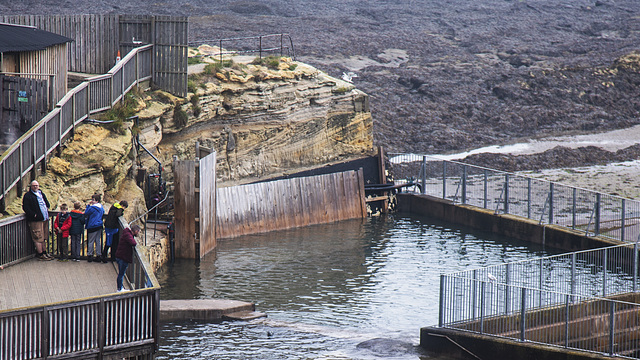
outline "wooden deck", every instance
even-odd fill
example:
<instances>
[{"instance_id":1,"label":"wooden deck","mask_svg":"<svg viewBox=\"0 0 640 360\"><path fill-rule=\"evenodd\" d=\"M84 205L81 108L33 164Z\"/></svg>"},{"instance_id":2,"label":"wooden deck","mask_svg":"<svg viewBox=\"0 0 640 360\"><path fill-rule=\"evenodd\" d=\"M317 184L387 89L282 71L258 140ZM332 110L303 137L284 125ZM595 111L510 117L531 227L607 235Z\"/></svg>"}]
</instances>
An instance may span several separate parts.
<instances>
[{"instance_id":1,"label":"wooden deck","mask_svg":"<svg viewBox=\"0 0 640 360\"><path fill-rule=\"evenodd\" d=\"M117 271L115 263L98 263L94 262L89 263L85 260L78 262L74 261L62 262L56 260L50 261L40 261L34 258L0 270L0 311L24 307L47 304L101 295L110 294L116 292L116 283Z\"/></svg>"}]
</instances>

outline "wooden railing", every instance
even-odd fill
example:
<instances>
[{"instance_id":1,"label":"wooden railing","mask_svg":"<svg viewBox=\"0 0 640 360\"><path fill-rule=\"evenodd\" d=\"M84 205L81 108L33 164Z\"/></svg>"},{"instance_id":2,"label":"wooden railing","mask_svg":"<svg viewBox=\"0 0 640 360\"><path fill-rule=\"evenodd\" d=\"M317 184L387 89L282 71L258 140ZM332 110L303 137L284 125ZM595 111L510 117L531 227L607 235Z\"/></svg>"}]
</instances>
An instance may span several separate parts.
<instances>
[{"instance_id":1,"label":"wooden railing","mask_svg":"<svg viewBox=\"0 0 640 360\"><path fill-rule=\"evenodd\" d=\"M123 98L125 94L140 82L151 79L152 75L152 45L146 45L132 50L106 74L91 78L77 86L65 95L58 103L55 109L48 114L6 150L0 158L0 211L4 208L6 195L19 184L31 171L34 179L38 163L44 167L47 156L62 144L70 135L74 131L76 126L92 114L109 109ZM18 189L19 195L22 189Z\"/></svg>"},{"instance_id":2,"label":"wooden railing","mask_svg":"<svg viewBox=\"0 0 640 360\"><path fill-rule=\"evenodd\" d=\"M112 357L151 356L157 347L159 306L159 284L137 245L134 255L133 263L128 268L127 277L134 290L126 293L105 295L53 304L37 306L11 311L0 312L0 360L9 359L35 359L53 357L57 359L78 358L94 358L98 354ZM24 215L18 215L0 222L0 264L10 264L31 257L34 251Z\"/></svg>"},{"instance_id":3,"label":"wooden railing","mask_svg":"<svg viewBox=\"0 0 640 360\"><path fill-rule=\"evenodd\" d=\"M35 249L29 233L29 229L23 214L4 219L0 220L0 266L7 266L24 260L35 254Z\"/></svg>"}]
</instances>

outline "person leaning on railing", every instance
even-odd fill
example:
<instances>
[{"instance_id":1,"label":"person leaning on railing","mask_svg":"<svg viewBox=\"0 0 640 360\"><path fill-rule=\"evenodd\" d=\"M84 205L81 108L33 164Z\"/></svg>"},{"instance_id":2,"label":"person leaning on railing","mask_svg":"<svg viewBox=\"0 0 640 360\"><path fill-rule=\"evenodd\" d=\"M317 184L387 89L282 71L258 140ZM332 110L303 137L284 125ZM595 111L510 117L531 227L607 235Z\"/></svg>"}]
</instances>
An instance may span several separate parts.
<instances>
[{"instance_id":1,"label":"person leaning on railing","mask_svg":"<svg viewBox=\"0 0 640 360\"><path fill-rule=\"evenodd\" d=\"M137 225L133 225L129 228L125 228L122 232L116 252L116 262L117 260L119 270L117 278L117 291L120 292L127 291L123 286L123 279L129 264L133 262L133 249L137 244L134 237L140 232L140 227Z\"/></svg>"},{"instance_id":2,"label":"person leaning on railing","mask_svg":"<svg viewBox=\"0 0 640 360\"><path fill-rule=\"evenodd\" d=\"M38 260L53 260L53 257L46 252L46 247L45 243L48 237L48 223L49 217L48 210L50 206L45 194L40 190L38 182L35 180L30 183L30 190L26 192L23 198L22 208L25 213L26 220L30 229L32 240L35 244Z\"/></svg>"},{"instance_id":3,"label":"person leaning on railing","mask_svg":"<svg viewBox=\"0 0 640 360\"><path fill-rule=\"evenodd\" d=\"M124 214L124 210L128 207L128 202L122 199L119 203L117 202L112 205L108 212L108 214L104 224L105 228L105 236L106 234L105 245L102 254L102 259L104 262L108 255L109 249L111 249L110 257L110 261L115 261L116 255L115 255L119 241L118 226L118 218Z\"/></svg>"}]
</instances>

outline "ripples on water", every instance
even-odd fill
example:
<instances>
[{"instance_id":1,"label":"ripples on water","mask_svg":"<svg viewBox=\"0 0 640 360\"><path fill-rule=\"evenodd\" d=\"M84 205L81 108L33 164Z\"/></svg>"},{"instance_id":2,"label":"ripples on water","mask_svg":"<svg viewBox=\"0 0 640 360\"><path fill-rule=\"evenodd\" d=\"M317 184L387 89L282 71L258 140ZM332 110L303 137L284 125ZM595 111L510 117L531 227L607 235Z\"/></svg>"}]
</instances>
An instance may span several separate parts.
<instances>
[{"instance_id":1,"label":"ripples on water","mask_svg":"<svg viewBox=\"0 0 640 360\"><path fill-rule=\"evenodd\" d=\"M394 352L387 348L362 348L356 344L375 338L398 340L398 344L418 344L420 327L437 324L440 274L530 258L550 255L535 245L507 240L494 235L458 228L429 219L410 215L395 214L385 218L371 218L269 233L219 241L217 250L200 261L181 260L160 270L157 275L162 286L161 299L183 299L218 298L255 302L257 311L268 313L268 318L248 322L196 323L190 322L161 324L161 339L158 359L190 358L197 359L415 359L427 358L419 350Z\"/></svg>"}]
</instances>

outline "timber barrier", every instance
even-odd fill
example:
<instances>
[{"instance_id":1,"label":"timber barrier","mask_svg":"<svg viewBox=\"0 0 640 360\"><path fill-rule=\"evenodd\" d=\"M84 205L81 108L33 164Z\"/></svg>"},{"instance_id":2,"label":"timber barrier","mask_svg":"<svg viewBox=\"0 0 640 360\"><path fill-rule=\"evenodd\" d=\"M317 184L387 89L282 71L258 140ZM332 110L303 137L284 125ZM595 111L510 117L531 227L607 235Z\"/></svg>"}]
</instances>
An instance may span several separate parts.
<instances>
[{"instance_id":1,"label":"timber barrier","mask_svg":"<svg viewBox=\"0 0 640 360\"><path fill-rule=\"evenodd\" d=\"M217 238L226 238L249 234L332 222L349 219L366 217L367 213L365 201L363 173L361 169L357 171L348 171L337 173L264 182L217 189L216 234Z\"/></svg>"},{"instance_id":2,"label":"timber barrier","mask_svg":"<svg viewBox=\"0 0 640 360\"><path fill-rule=\"evenodd\" d=\"M41 359L45 358L66 359L89 358L116 358L135 357L139 359L152 359L158 344L159 304L159 285L149 265L142 254L140 246L136 246L134 253L133 263L127 269L126 276L134 291L97 296L52 304L46 304L13 310L0 311L0 359ZM23 213L0 221L0 262L6 266L33 258L35 252Z\"/></svg>"}]
</instances>

